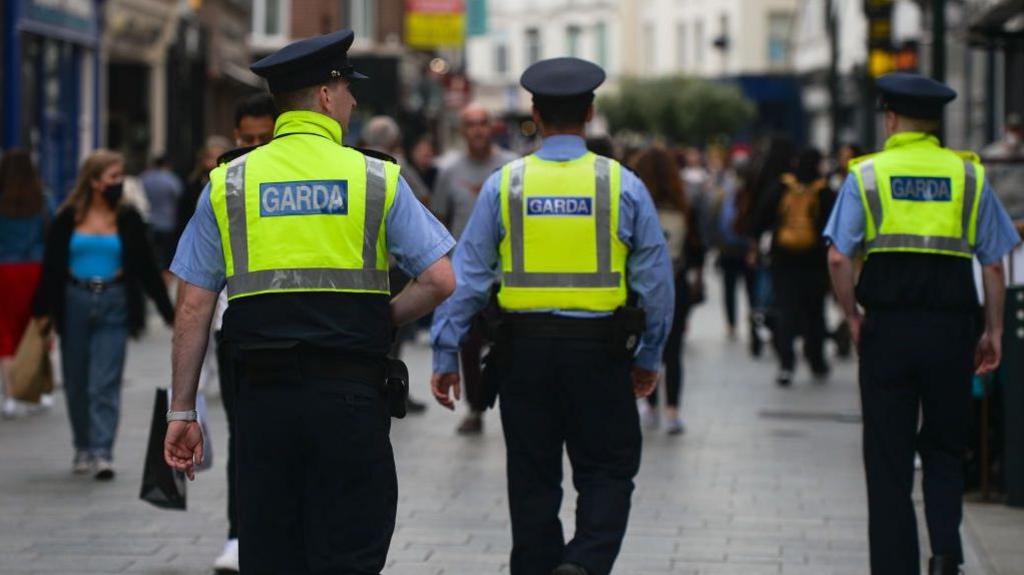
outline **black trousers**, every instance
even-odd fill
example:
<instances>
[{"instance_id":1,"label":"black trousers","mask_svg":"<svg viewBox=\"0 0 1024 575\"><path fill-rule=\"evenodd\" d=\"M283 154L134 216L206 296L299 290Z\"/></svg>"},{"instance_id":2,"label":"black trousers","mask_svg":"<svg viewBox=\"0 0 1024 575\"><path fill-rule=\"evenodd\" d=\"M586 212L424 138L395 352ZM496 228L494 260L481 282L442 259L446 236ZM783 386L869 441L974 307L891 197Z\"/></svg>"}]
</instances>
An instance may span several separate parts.
<instances>
[{"instance_id":1,"label":"black trousers","mask_svg":"<svg viewBox=\"0 0 1024 575\"><path fill-rule=\"evenodd\" d=\"M861 334L860 379L863 416L863 449L869 501L869 537L872 575L920 575L919 551L915 509L911 498L914 482L914 452L920 453L923 464L923 495L932 554L963 560L959 530L962 516L963 458L966 449L974 350L977 339L972 313L921 311L869 311ZM919 413L924 417L919 427Z\"/></svg>"},{"instance_id":2,"label":"black trousers","mask_svg":"<svg viewBox=\"0 0 1024 575\"><path fill-rule=\"evenodd\" d=\"M723 301L728 327L735 327L737 323L737 298L736 293L739 282L743 281L749 307L754 308L755 273L753 268L747 263L745 254L731 255L720 255L718 261L722 273L724 294ZM756 336L752 321L751 328L752 336Z\"/></svg>"},{"instance_id":3,"label":"black trousers","mask_svg":"<svg viewBox=\"0 0 1024 575\"><path fill-rule=\"evenodd\" d=\"M796 358L794 350L794 340L801 335L803 339L803 351L812 371L819 373L827 371L828 367L824 357L823 347L826 332L824 312L825 298L827 291L827 280L823 271L815 267L792 267L772 268L773 287L778 319L773 338L781 369L791 371L795 368Z\"/></svg>"},{"instance_id":4,"label":"black trousers","mask_svg":"<svg viewBox=\"0 0 1024 575\"><path fill-rule=\"evenodd\" d=\"M230 344L221 340L221 332L217 331L215 336L216 346L216 356L218 367L218 379L222 403L226 413L228 428L228 445L226 461L227 477L228 482L227 495L228 539L238 539L237 490L237 464L235 438L237 391L237 383L234 372L234 363L230 351Z\"/></svg>"},{"instance_id":5,"label":"black trousers","mask_svg":"<svg viewBox=\"0 0 1024 575\"><path fill-rule=\"evenodd\" d=\"M673 319L663 352L662 361L665 366L666 403L670 407L679 408L684 384L683 353L683 347L690 310L688 291L689 287L686 280L687 270L683 269L676 276L674 281L675 297L675 303ZM658 393L656 389L647 399L650 406L658 406Z\"/></svg>"},{"instance_id":6,"label":"black trousers","mask_svg":"<svg viewBox=\"0 0 1024 575\"><path fill-rule=\"evenodd\" d=\"M392 449L389 438L390 418L381 389L383 366L378 379L334 375L330 369L313 369L318 356L297 351L237 352L237 434L240 561L242 574L338 574L351 575L378 574L383 569L394 528L397 502L397 481Z\"/></svg>"},{"instance_id":7,"label":"black trousers","mask_svg":"<svg viewBox=\"0 0 1024 575\"><path fill-rule=\"evenodd\" d=\"M507 472L513 543L510 566L511 575L545 575L562 562L580 564L592 575L609 575L627 526L633 482L640 463L641 433L629 376L630 361L613 357L605 343L558 339L520 338L501 345L500 408L507 450ZM567 449L573 472L573 481L578 493L575 537L566 544L558 515L562 498L562 472L563 444Z\"/></svg>"}]
</instances>

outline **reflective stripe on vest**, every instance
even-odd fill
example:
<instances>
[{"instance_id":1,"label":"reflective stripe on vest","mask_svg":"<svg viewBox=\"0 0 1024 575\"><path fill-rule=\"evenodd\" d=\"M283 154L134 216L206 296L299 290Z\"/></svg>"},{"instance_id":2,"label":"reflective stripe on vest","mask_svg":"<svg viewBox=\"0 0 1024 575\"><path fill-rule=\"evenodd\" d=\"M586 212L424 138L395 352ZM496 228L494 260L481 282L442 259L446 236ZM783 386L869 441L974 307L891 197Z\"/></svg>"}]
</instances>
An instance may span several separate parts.
<instances>
[{"instance_id":1,"label":"reflective stripe on vest","mask_svg":"<svg viewBox=\"0 0 1024 575\"><path fill-rule=\"evenodd\" d=\"M227 277L227 290L230 297L270 291L366 291L389 292L388 270L377 267L377 245L381 226L384 216L387 190L386 169L384 161L366 156L366 197L362 253L363 269L308 268L274 269L249 271L249 247L247 229L245 170L248 154L228 163L225 178L225 194L234 274Z\"/></svg>"},{"instance_id":2,"label":"reflective stripe on vest","mask_svg":"<svg viewBox=\"0 0 1024 575\"><path fill-rule=\"evenodd\" d=\"M592 273L582 272L526 272L524 259L523 190L525 160L521 158L509 164L509 202L508 211L510 223L509 237L511 248L511 271L503 273L503 285L511 287L538 288L617 288L621 282L621 273L612 270L611 255L611 212L610 161L606 157L596 156L594 164L596 181L594 214L597 262L597 271Z\"/></svg>"},{"instance_id":3,"label":"reflective stripe on vest","mask_svg":"<svg viewBox=\"0 0 1024 575\"><path fill-rule=\"evenodd\" d=\"M877 178L874 158L863 162L859 167L864 194L874 226L875 236L866 242L867 251L898 250L929 252L941 251L972 258L973 252L970 237L971 220L977 192L976 172L974 163L969 160L964 160L964 193L961 220L961 237L919 235L902 233L882 233L882 226L885 216Z\"/></svg>"}]
</instances>

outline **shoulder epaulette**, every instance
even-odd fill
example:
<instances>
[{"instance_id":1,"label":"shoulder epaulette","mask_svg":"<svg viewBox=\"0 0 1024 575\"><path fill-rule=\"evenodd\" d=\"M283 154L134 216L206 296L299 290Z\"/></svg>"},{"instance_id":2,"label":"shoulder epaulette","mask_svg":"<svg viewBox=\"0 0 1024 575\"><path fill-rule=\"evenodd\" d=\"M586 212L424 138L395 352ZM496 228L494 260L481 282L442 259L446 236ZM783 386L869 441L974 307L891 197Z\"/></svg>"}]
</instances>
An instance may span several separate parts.
<instances>
[{"instance_id":1,"label":"shoulder epaulette","mask_svg":"<svg viewBox=\"0 0 1024 575\"><path fill-rule=\"evenodd\" d=\"M397 159L386 153L366 148L352 147L351 148L365 155L378 159L392 163L397 164L399 163Z\"/></svg>"},{"instance_id":2,"label":"shoulder epaulette","mask_svg":"<svg viewBox=\"0 0 1024 575\"><path fill-rule=\"evenodd\" d=\"M950 150L951 151L961 158L975 163L980 163L981 161L979 155L974 152L970 151Z\"/></svg>"},{"instance_id":3,"label":"shoulder epaulette","mask_svg":"<svg viewBox=\"0 0 1024 575\"><path fill-rule=\"evenodd\" d=\"M218 157L217 161L217 165L220 165L228 163L237 158L250 152L260 146L250 146L233 149L227 152Z\"/></svg>"},{"instance_id":4,"label":"shoulder epaulette","mask_svg":"<svg viewBox=\"0 0 1024 575\"><path fill-rule=\"evenodd\" d=\"M872 153L863 155L854 158L850 160L849 165L850 170L855 166L876 156L881 152Z\"/></svg>"}]
</instances>

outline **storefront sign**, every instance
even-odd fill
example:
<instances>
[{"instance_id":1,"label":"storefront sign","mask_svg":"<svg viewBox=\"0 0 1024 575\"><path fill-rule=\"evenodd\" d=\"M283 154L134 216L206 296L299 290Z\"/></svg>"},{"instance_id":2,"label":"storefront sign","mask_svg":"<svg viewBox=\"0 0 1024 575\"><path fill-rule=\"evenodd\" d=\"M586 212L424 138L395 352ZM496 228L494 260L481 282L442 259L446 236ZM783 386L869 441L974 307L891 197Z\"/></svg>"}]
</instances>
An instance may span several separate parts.
<instances>
[{"instance_id":1,"label":"storefront sign","mask_svg":"<svg viewBox=\"0 0 1024 575\"><path fill-rule=\"evenodd\" d=\"M406 0L405 33L406 44L413 48L429 50L434 49L460 47L465 42L466 9L464 0Z\"/></svg>"},{"instance_id":2,"label":"storefront sign","mask_svg":"<svg viewBox=\"0 0 1024 575\"><path fill-rule=\"evenodd\" d=\"M98 9L95 0L20 0L20 18L17 26L18 30L90 45L96 44L98 38Z\"/></svg>"}]
</instances>

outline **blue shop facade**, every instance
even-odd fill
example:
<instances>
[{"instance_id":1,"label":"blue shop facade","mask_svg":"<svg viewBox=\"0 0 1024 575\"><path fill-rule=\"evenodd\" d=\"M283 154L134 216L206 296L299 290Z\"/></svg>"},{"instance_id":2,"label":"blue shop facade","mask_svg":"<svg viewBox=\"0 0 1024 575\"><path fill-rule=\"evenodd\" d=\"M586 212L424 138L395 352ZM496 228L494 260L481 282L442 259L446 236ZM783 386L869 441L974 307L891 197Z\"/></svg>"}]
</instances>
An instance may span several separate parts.
<instances>
[{"instance_id":1,"label":"blue shop facade","mask_svg":"<svg viewBox=\"0 0 1024 575\"><path fill-rule=\"evenodd\" d=\"M101 67L99 59L101 0L7 0L1 3L3 12L0 35L0 148L26 148L32 151L47 189L58 201L64 198L73 186L80 158L100 144L99 108Z\"/></svg>"}]
</instances>

